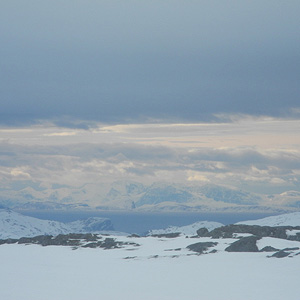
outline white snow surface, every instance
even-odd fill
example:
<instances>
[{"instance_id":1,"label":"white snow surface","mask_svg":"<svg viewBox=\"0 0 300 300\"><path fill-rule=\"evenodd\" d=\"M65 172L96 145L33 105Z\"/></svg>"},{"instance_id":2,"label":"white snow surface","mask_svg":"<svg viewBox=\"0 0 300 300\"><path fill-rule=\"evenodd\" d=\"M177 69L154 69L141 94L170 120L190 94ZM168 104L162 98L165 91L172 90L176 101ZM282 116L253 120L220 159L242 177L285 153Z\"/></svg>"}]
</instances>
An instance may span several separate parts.
<instances>
[{"instance_id":1,"label":"white snow surface","mask_svg":"<svg viewBox=\"0 0 300 300\"><path fill-rule=\"evenodd\" d=\"M169 227L165 229L151 230L149 234L150 235L161 234L176 233L180 232L179 233L190 236L192 235L196 235L197 230L201 228L206 228L210 231L214 229L219 227L224 226L222 223L206 221L200 221L190 225L178 227L176 226L169 226Z\"/></svg>"},{"instance_id":2,"label":"white snow surface","mask_svg":"<svg viewBox=\"0 0 300 300\"><path fill-rule=\"evenodd\" d=\"M299 300L299 291L298 286L300 271L300 249L290 251L289 257L283 258L271 258L272 252L236 253L223 251L237 239L214 239L207 237L190 238L198 228L206 227L210 230L223 224L211 222L198 222L188 226L174 228L174 232L180 230L183 234L176 238L110 236L118 241L129 242L121 248L105 250L101 248L89 248L65 246L48 246L17 244L6 244L0 245L0 262L1 266L0 279L0 299L11 300L63 300L102 299L113 300L117 299L144 300L197 300L201 299L210 300L269 300L280 300L284 299ZM269 246L280 249L300 247L300 242L274 238L266 237L256 241L259 249ZM218 244L208 249L205 254L200 255L187 249L186 246L199 242L214 242ZM3 233L6 216L10 224L14 222L18 223L23 216L12 212L6 214L0 210L0 228ZM294 225L293 221L297 219L297 215L289 214L281 219L277 217L275 224ZM52 223L38 223L35 218L35 225L38 229L41 224L48 230ZM54 223L53 228L57 230L65 230ZM215 253L208 253L212 250L218 251Z\"/></svg>"},{"instance_id":3,"label":"white snow surface","mask_svg":"<svg viewBox=\"0 0 300 300\"><path fill-rule=\"evenodd\" d=\"M80 248L74 251L72 247L54 246L27 245L13 244L0 246L0 257L1 265L0 280L1 284L0 299L11 300L22 300L26 299L35 300L64 300L101 299L114 300L119 299L142 300L197 300L201 299L210 300L266 300L299 299L299 291L298 287L300 267L300 255L295 255L291 258L266 258L271 253L230 253L223 251L234 239L187 238L183 235L174 239L149 237L134 238L124 237L111 237L119 240L140 243L139 247L128 245L123 248L106 250L102 249ZM218 253L198 255L188 250L185 246L199 242L212 241L219 243L214 248ZM259 248L270 244L282 249L288 246L300 246L300 242L267 238L263 238L259 243Z\"/></svg>"},{"instance_id":4,"label":"white snow surface","mask_svg":"<svg viewBox=\"0 0 300 300\"><path fill-rule=\"evenodd\" d=\"M86 220L82 221L78 221L67 223L63 223L55 221L43 220L23 215L8 209L0 209L0 239L30 237L41 235L54 235L72 233L78 233L92 231L90 228L98 224L99 226L103 224L105 229L105 223L109 220L105 218L90 218Z\"/></svg>"},{"instance_id":5,"label":"white snow surface","mask_svg":"<svg viewBox=\"0 0 300 300\"><path fill-rule=\"evenodd\" d=\"M262 219L246 221L242 221L235 224L255 225L264 226L300 226L300 212L295 212L293 213L283 214L276 216L267 217Z\"/></svg>"}]
</instances>

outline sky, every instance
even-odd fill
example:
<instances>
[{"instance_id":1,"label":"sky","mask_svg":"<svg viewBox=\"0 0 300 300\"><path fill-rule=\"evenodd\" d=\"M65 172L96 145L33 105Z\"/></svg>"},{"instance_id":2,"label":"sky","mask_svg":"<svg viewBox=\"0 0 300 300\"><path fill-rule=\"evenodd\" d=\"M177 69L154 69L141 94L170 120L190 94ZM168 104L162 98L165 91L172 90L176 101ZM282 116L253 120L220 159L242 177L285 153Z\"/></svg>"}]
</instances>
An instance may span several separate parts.
<instances>
[{"instance_id":1,"label":"sky","mask_svg":"<svg viewBox=\"0 0 300 300\"><path fill-rule=\"evenodd\" d=\"M29 1L2 0L0 13L0 187L7 189L33 184L50 187L57 183L75 187L86 183L109 182L128 179L150 184L156 181L165 181L197 184L216 183L266 194L279 193L288 190L300 190L300 32L300 1L157 1L111 1L77 0Z\"/></svg>"}]
</instances>

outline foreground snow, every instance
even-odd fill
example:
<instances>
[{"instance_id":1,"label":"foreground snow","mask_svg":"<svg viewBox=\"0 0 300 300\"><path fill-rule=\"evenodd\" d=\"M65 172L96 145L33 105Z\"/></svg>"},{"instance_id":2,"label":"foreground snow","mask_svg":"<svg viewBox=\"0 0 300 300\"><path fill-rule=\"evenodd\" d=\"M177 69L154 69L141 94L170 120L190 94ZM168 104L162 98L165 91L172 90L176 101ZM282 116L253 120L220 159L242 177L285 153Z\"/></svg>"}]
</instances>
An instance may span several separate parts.
<instances>
[{"instance_id":1,"label":"foreground snow","mask_svg":"<svg viewBox=\"0 0 300 300\"><path fill-rule=\"evenodd\" d=\"M280 258L270 257L275 252L225 252L226 248L238 239L236 238L221 238L201 237L191 238L197 228L216 226L210 222L199 222L189 226L169 228L159 233L181 232L182 234L175 238L159 237L113 236L97 235L100 241L116 239L121 247L116 249L92 248L84 248L91 242L83 240L79 246L43 246L31 244L0 244L0 261L1 265L0 280L0 299L11 300L61 300L104 299L113 300L117 299L140 300L197 300L201 299L210 300L279 300L284 299L299 300L298 284L300 273L300 241L269 237L261 237L256 243L259 251L267 246L281 250L288 248L286 257ZM300 213L294 213L250 222L259 225L300 225ZM213 246L200 255L186 247L198 242L213 242ZM288 235L294 235L300 230L287 230ZM14 227L12 214L9 219L10 229Z\"/></svg>"},{"instance_id":2,"label":"foreground snow","mask_svg":"<svg viewBox=\"0 0 300 300\"><path fill-rule=\"evenodd\" d=\"M182 236L173 239L149 237L112 237L118 240L137 243L141 246L128 245L124 248L107 250L101 249L79 248L74 251L72 247L11 244L13 245L0 245L1 270L0 277L1 286L0 293L0 299L11 300L51 300L114 299L147 300L197 300L201 299L210 300L264 300L268 299L277 300L285 299L294 300L299 300L298 284L300 272L300 255L280 259L267 257L268 253L263 252L253 253L230 253L223 251L233 239L189 238ZM217 253L200 255L188 250L186 246L200 241L217 241ZM258 245L260 249L266 245L272 245L279 248L300 246L300 242L268 238L262 238Z\"/></svg>"}]
</instances>

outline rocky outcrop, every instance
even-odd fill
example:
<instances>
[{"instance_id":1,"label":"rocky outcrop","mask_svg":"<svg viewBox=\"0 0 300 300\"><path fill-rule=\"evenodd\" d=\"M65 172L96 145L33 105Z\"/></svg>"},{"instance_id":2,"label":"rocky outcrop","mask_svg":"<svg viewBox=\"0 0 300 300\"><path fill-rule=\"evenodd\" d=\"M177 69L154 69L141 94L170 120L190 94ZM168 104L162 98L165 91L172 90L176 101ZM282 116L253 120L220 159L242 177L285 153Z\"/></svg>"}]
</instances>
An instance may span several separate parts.
<instances>
[{"instance_id":1,"label":"rocky outcrop","mask_svg":"<svg viewBox=\"0 0 300 300\"><path fill-rule=\"evenodd\" d=\"M199 237L203 237L208 236L209 232L210 231L206 228L205 227L201 228L197 230L197 234Z\"/></svg>"},{"instance_id":2,"label":"rocky outcrop","mask_svg":"<svg viewBox=\"0 0 300 300\"><path fill-rule=\"evenodd\" d=\"M61 234L54 237L50 235L44 235L33 237L25 237L21 238L16 242L19 244L39 244L43 246L55 245L58 246L78 246L84 242L96 241L102 237L99 237L95 234L88 233L86 234Z\"/></svg>"},{"instance_id":3,"label":"rocky outcrop","mask_svg":"<svg viewBox=\"0 0 300 300\"><path fill-rule=\"evenodd\" d=\"M176 232L174 233L170 233L160 234L156 234L150 235L154 237L165 238L175 238L179 236L180 236L180 232Z\"/></svg>"},{"instance_id":4,"label":"rocky outcrop","mask_svg":"<svg viewBox=\"0 0 300 300\"><path fill-rule=\"evenodd\" d=\"M186 247L190 250L196 252L200 254L202 254L210 248L217 245L219 243L213 242L197 242L199 243L192 244Z\"/></svg>"},{"instance_id":5,"label":"rocky outcrop","mask_svg":"<svg viewBox=\"0 0 300 300\"><path fill-rule=\"evenodd\" d=\"M102 236L95 234L88 233L86 234L65 234L67 235L60 234L56 236L47 235L43 235L34 237L25 237L18 239L11 240L13 239L0 240L0 245L5 244L10 244L14 243L23 244L35 244L45 246L68 246L90 248L97 248L110 249L121 248L124 246L129 245L137 247L139 244L131 242L127 242L117 241L116 239L107 237L103 240Z\"/></svg>"},{"instance_id":6,"label":"rocky outcrop","mask_svg":"<svg viewBox=\"0 0 300 300\"><path fill-rule=\"evenodd\" d=\"M299 226L295 227L289 226L279 226L275 227L265 226L251 225L235 224L231 224L214 229L208 232L205 228L200 228L197 232L198 236L201 237L224 238L234 238L237 234L242 233L246 233L254 235L258 237L269 237L292 240L300 241L300 233L296 233L295 235L288 235L286 230L300 230Z\"/></svg>"},{"instance_id":7,"label":"rocky outcrop","mask_svg":"<svg viewBox=\"0 0 300 300\"><path fill-rule=\"evenodd\" d=\"M275 252L280 250L271 246L267 246L263 248L259 251L262 252Z\"/></svg>"},{"instance_id":8,"label":"rocky outcrop","mask_svg":"<svg viewBox=\"0 0 300 300\"><path fill-rule=\"evenodd\" d=\"M225 250L225 251L230 252L257 252L259 251L257 246L256 243L256 241L260 238L253 236L249 236L251 237L245 237L233 243L228 247Z\"/></svg>"},{"instance_id":9,"label":"rocky outcrop","mask_svg":"<svg viewBox=\"0 0 300 300\"><path fill-rule=\"evenodd\" d=\"M291 252L287 252L283 250L281 250L277 252L272 255L271 257L281 258L286 257L291 254L289 253Z\"/></svg>"}]
</instances>

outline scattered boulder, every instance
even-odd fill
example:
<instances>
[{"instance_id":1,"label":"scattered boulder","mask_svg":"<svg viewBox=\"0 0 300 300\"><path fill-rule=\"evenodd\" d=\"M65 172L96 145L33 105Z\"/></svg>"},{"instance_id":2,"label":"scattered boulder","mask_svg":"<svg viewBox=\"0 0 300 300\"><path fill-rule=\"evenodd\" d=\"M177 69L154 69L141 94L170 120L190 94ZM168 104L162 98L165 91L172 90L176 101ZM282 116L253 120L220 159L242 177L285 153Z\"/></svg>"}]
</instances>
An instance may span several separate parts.
<instances>
[{"instance_id":1,"label":"scattered boulder","mask_svg":"<svg viewBox=\"0 0 300 300\"><path fill-rule=\"evenodd\" d=\"M249 236L251 237L245 237L233 243L228 247L225 250L225 251L230 252L257 252L259 251L257 246L256 243L256 241L260 238L253 236Z\"/></svg>"},{"instance_id":2,"label":"scattered boulder","mask_svg":"<svg viewBox=\"0 0 300 300\"><path fill-rule=\"evenodd\" d=\"M271 246L267 246L263 248L258 252L275 252L280 250L278 249L277 249Z\"/></svg>"},{"instance_id":3,"label":"scattered boulder","mask_svg":"<svg viewBox=\"0 0 300 300\"><path fill-rule=\"evenodd\" d=\"M203 254L205 250L206 251L207 251L209 247L210 248L217 245L219 243L213 242L197 242L199 243L192 244L186 247L190 250L201 254Z\"/></svg>"},{"instance_id":4,"label":"scattered boulder","mask_svg":"<svg viewBox=\"0 0 300 300\"><path fill-rule=\"evenodd\" d=\"M209 230L206 228L204 227L197 230L197 235L200 237L205 237L209 234Z\"/></svg>"},{"instance_id":5,"label":"scattered boulder","mask_svg":"<svg viewBox=\"0 0 300 300\"><path fill-rule=\"evenodd\" d=\"M100 247L101 243L102 242L98 243L100 242L93 242L86 244L81 247L86 248L95 248Z\"/></svg>"},{"instance_id":6,"label":"scattered boulder","mask_svg":"<svg viewBox=\"0 0 300 300\"><path fill-rule=\"evenodd\" d=\"M14 244L18 242L18 239L14 239L8 238L10 239L1 239L0 241L0 245L7 244Z\"/></svg>"},{"instance_id":7,"label":"scattered boulder","mask_svg":"<svg viewBox=\"0 0 300 300\"><path fill-rule=\"evenodd\" d=\"M175 232L177 233L170 233L162 234L158 234L150 235L154 237L162 238L164 237L165 238L175 238L180 236L180 232Z\"/></svg>"},{"instance_id":8,"label":"scattered boulder","mask_svg":"<svg viewBox=\"0 0 300 300\"><path fill-rule=\"evenodd\" d=\"M116 242L115 239L111 238L106 238L100 245L101 248L108 249L120 248L120 243Z\"/></svg>"},{"instance_id":9,"label":"scattered boulder","mask_svg":"<svg viewBox=\"0 0 300 300\"><path fill-rule=\"evenodd\" d=\"M140 235L136 234L132 234L128 236L131 238L140 238Z\"/></svg>"},{"instance_id":10,"label":"scattered boulder","mask_svg":"<svg viewBox=\"0 0 300 300\"><path fill-rule=\"evenodd\" d=\"M290 252L286 252L283 250L281 250L277 252L272 255L271 257L282 258L287 256L291 253Z\"/></svg>"},{"instance_id":11,"label":"scattered boulder","mask_svg":"<svg viewBox=\"0 0 300 300\"><path fill-rule=\"evenodd\" d=\"M299 250L299 247L294 247L290 248L284 248L283 251L292 251Z\"/></svg>"}]
</instances>

